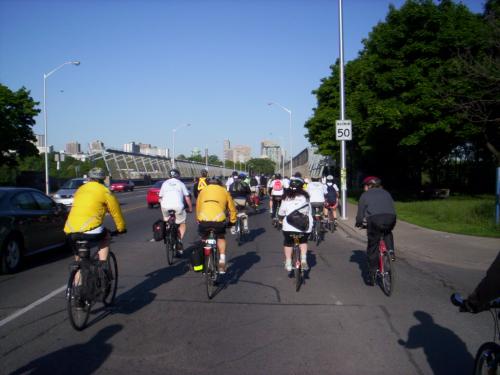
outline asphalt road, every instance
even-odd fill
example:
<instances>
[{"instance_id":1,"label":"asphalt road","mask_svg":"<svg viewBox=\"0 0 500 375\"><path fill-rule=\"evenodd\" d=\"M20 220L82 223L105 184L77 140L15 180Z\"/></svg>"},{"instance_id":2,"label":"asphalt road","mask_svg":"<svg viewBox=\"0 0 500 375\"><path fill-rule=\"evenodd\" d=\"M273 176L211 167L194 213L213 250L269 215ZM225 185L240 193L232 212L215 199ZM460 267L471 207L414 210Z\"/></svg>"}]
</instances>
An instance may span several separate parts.
<instances>
[{"instance_id":1,"label":"asphalt road","mask_svg":"<svg viewBox=\"0 0 500 375\"><path fill-rule=\"evenodd\" d=\"M29 259L23 271L16 275L0 275L0 374L7 374L270 374L470 374L475 353L482 342L492 340L493 326L489 313L474 315L459 313L449 302L449 295L456 289L470 290L483 275L480 271L424 262L401 255L397 262L397 283L395 293L387 298L379 288L366 286L361 275L365 270L365 245L341 230L331 234L317 247L311 243L309 257L311 269L307 282L298 293L283 268L282 235L271 227L267 211L250 217L251 240L239 248L231 237L228 252L229 267L220 291L212 301L207 299L202 276L189 270L187 256L171 266L167 265L162 243L151 242L151 225L160 215L159 209L146 209L145 194L143 190L118 195L127 221L128 234L115 238L112 248L117 255L119 267L119 288L116 306L107 310L96 304L88 328L81 333L72 329L67 317L63 288L67 280L70 254L61 250ZM197 239L193 215L189 215L188 232L184 247L194 246Z\"/></svg>"}]
</instances>

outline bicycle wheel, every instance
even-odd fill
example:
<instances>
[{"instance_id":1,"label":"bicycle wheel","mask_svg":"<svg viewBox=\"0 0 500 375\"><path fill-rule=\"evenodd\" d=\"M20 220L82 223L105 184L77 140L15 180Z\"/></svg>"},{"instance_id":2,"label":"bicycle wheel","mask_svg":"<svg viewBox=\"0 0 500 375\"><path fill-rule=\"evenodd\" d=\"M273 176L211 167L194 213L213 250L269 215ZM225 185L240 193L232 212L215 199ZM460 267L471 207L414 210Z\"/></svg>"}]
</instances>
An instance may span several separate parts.
<instances>
[{"instance_id":1,"label":"bicycle wheel","mask_svg":"<svg viewBox=\"0 0 500 375\"><path fill-rule=\"evenodd\" d=\"M212 299L214 295L216 289L215 282L217 276L216 271L215 257L214 257L212 253L210 256L205 256L205 275L206 283L207 295L209 299Z\"/></svg>"},{"instance_id":2,"label":"bicycle wheel","mask_svg":"<svg viewBox=\"0 0 500 375\"><path fill-rule=\"evenodd\" d=\"M315 223L315 229L314 229L316 240L316 246L318 246L321 241L322 238L321 237L322 232L321 229L321 222L318 220L316 220Z\"/></svg>"},{"instance_id":3,"label":"bicycle wheel","mask_svg":"<svg viewBox=\"0 0 500 375\"><path fill-rule=\"evenodd\" d=\"M238 219L237 232L237 240L238 246L241 246L243 243L245 239L245 236L243 232L243 223L241 218Z\"/></svg>"},{"instance_id":4,"label":"bicycle wheel","mask_svg":"<svg viewBox=\"0 0 500 375\"><path fill-rule=\"evenodd\" d=\"M303 275L301 267L300 259L299 250L298 248L294 248L293 253L292 262L294 274L295 282L296 292L298 292L301 286L303 279Z\"/></svg>"},{"instance_id":5,"label":"bicycle wheel","mask_svg":"<svg viewBox=\"0 0 500 375\"><path fill-rule=\"evenodd\" d=\"M380 275L381 277L381 285L384 292L388 297L393 293L395 281L395 272L394 265L391 259L390 253L386 251L382 254L383 268L384 268Z\"/></svg>"},{"instance_id":6,"label":"bicycle wheel","mask_svg":"<svg viewBox=\"0 0 500 375\"><path fill-rule=\"evenodd\" d=\"M482 345L478 350L475 358L474 371L474 375L486 375L497 374L500 372L498 370L500 358L500 346L493 342L487 342Z\"/></svg>"},{"instance_id":7,"label":"bicycle wheel","mask_svg":"<svg viewBox=\"0 0 500 375\"><path fill-rule=\"evenodd\" d=\"M170 230L167 234L166 240L165 243L165 248L167 259L168 265L172 265L174 261L176 249L176 243L175 239Z\"/></svg>"},{"instance_id":8,"label":"bicycle wheel","mask_svg":"<svg viewBox=\"0 0 500 375\"><path fill-rule=\"evenodd\" d=\"M103 302L105 306L110 306L114 304L115 299L117 290L118 282L118 270L117 261L114 253L110 251L108 256L107 265L107 269L108 271L106 275L105 274L107 284L105 293L103 297Z\"/></svg>"},{"instance_id":9,"label":"bicycle wheel","mask_svg":"<svg viewBox=\"0 0 500 375\"><path fill-rule=\"evenodd\" d=\"M67 290L67 309L70 323L74 329L80 331L84 329L88 321L90 312L90 303L86 301L82 292L86 280L81 276L81 286L76 286L78 282L77 278L78 270L73 270L70 274Z\"/></svg>"}]
</instances>

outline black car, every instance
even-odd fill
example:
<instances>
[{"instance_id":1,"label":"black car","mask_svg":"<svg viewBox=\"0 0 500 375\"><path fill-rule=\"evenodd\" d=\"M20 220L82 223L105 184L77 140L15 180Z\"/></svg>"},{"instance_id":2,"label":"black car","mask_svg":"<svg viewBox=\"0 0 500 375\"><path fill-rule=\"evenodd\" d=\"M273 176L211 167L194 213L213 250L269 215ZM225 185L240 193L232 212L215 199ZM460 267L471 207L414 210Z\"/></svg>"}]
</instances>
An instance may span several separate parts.
<instances>
[{"instance_id":1,"label":"black car","mask_svg":"<svg viewBox=\"0 0 500 375\"><path fill-rule=\"evenodd\" d=\"M39 190L28 188L0 187L0 270L4 273L13 273L20 269L23 257L62 246L66 244L63 228L67 217L67 211L64 205L57 203Z\"/></svg>"}]
</instances>

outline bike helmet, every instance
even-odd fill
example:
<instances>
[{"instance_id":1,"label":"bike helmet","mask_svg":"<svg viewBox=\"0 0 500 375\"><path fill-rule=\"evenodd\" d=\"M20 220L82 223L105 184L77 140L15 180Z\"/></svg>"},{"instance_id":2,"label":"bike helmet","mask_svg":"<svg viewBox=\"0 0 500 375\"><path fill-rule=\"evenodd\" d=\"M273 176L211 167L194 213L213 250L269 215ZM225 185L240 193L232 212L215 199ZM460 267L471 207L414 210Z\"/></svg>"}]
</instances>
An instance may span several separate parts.
<instances>
[{"instance_id":1,"label":"bike helmet","mask_svg":"<svg viewBox=\"0 0 500 375\"><path fill-rule=\"evenodd\" d=\"M295 172L294 177L298 178L302 178L302 174L299 172Z\"/></svg>"},{"instance_id":2,"label":"bike helmet","mask_svg":"<svg viewBox=\"0 0 500 375\"><path fill-rule=\"evenodd\" d=\"M298 189L302 189L304 185L304 181L300 178L295 177L291 179L290 184L290 189L294 191Z\"/></svg>"},{"instance_id":3,"label":"bike helmet","mask_svg":"<svg viewBox=\"0 0 500 375\"><path fill-rule=\"evenodd\" d=\"M180 177L180 173L179 170L175 169L171 169L173 170L170 170L169 175L172 178L176 178Z\"/></svg>"},{"instance_id":4,"label":"bike helmet","mask_svg":"<svg viewBox=\"0 0 500 375\"><path fill-rule=\"evenodd\" d=\"M99 180L104 180L106 176L104 171L102 168L96 167L94 168L92 168L89 172L89 178Z\"/></svg>"},{"instance_id":5,"label":"bike helmet","mask_svg":"<svg viewBox=\"0 0 500 375\"><path fill-rule=\"evenodd\" d=\"M201 171L201 176L203 177L207 177L208 175L208 170L205 168L204 167Z\"/></svg>"},{"instance_id":6,"label":"bike helmet","mask_svg":"<svg viewBox=\"0 0 500 375\"><path fill-rule=\"evenodd\" d=\"M282 178L280 174L278 174L280 173L276 174L275 178L277 179L281 179Z\"/></svg>"},{"instance_id":7,"label":"bike helmet","mask_svg":"<svg viewBox=\"0 0 500 375\"><path fill-rule=\"evenodd\" d=\"M326 178L327 183L328 182L332 182L334 181L334 177L332 175L328 175Z\"/></svg>"},{"instance_id":8,"label":"bike helmet","mask_svg":"<svg viewBox=\"0 0 500 375\"><path fill-rule=\"evenodd\" d=\"M232 177L234 177L238 176L238 172L237 171L233 171L232 173Z\"/></svg>"},{"instance_id":9,"label":"bike helmet","mask_svg":"<svg viewBox=\"0 0 500 375\"><path fill-rule=\"evenodd\" d=\"M239 175L239 179L243 180L246 179L246 175L242 173L240 174Z\"/></svg>"},{"instance_id":10,"label":"bike helmet","mask_svg":"<svg viewBox=\"0 0 500 375\"><path fill-rule=\"evenodd\" d=\"M363 181L362 185L374 186L378 186L381 185L381 179L375 176L367 176Z\"/></svg>"}]
</instances>

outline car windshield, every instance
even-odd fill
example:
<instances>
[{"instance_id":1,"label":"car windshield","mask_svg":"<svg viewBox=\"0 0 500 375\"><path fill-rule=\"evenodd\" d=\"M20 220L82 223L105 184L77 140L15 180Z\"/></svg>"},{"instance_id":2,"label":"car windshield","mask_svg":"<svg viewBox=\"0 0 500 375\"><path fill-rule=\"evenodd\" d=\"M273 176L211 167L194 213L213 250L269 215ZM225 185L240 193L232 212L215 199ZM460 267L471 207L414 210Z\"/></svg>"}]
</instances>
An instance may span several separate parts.
<instances>
[{"instance_id":1,"label":"car windshield","mask_svg":"<svg viewBox=\"0 0 500 375\"><path fill-rule=\"evenodd\" d=\"M78 180L70 180L63 184L62 189L77 189L82 185L83 185L85 181L80 179Z\"/></svg>"},{"instance_id":2,"label":"car windshield","mask_svg":"<svg viewBox=\"0 0 500 375\"><path fill-rule=\"evenodd\" d=\"M164 181L158 181L152 186L155 188L161 188L162 185Z\"/></svg>"},{"instance_id":3,"label":"car windshield","mask_svg":"<svg viewBox=\"0 0 500 375\"><path fill-rule=\"evenodd\" d=\"M119 180L117 181L113 181L112 184L126 184L127 182L128 181L123 181Z\"/></svg>"}]
</instances>

